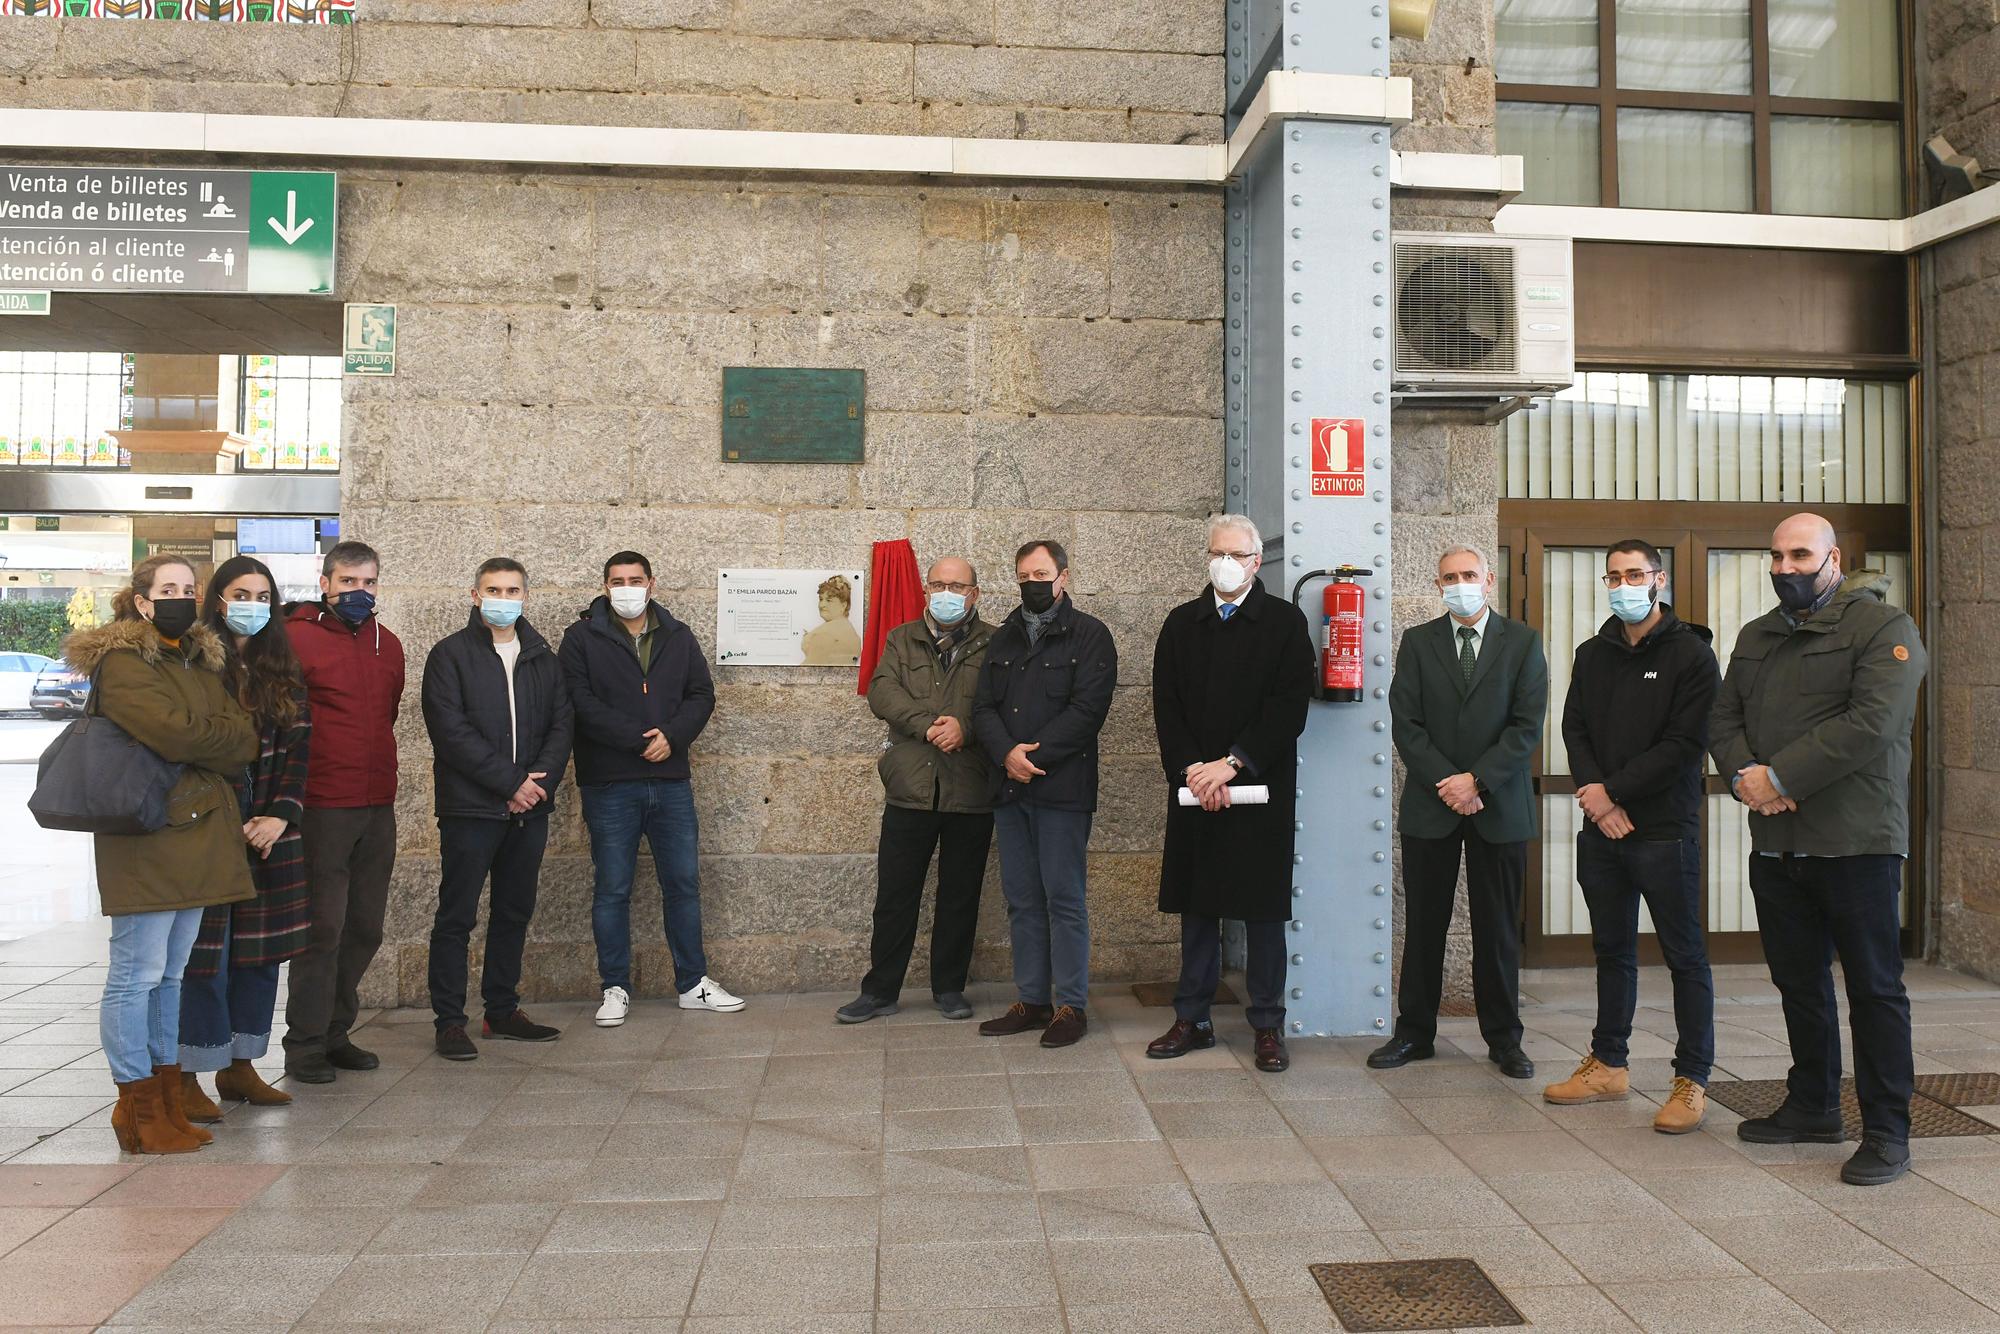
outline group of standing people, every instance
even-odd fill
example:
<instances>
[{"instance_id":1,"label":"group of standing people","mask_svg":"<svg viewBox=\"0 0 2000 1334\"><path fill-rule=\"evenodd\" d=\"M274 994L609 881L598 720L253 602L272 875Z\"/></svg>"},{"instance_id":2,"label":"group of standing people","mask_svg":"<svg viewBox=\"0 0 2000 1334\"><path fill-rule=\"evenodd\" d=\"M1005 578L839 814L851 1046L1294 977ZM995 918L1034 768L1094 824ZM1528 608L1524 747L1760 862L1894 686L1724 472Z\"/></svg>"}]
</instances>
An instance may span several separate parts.
<instances>
[{"instance_id":1,"label":"group of standing people","mask_svg":"<svg viewBox=\"0 0 2000 1334\"><path fill-rule=\"evenodd\" d=\"M1927 658L1910 616L1886 603L1879 575L1844 572L1835 532L1823 517L1799 513L1775 529L1768 554L1776 607L1744 625L1721 674L1707 628L1681 621L1664 597L1670 581L1659 550L1639 538L1613 544L1604 571L1610 616L1578 649L1560 725L1584 822L1576 848L1577 880L1590 914L1599 1011L1589 1051L1569 1077L1544 1089L1549 1104L1573 1105L1628 1097L1641 904L1648 909L1672 982L1677 1038L1670 1089L1653 1123L1661 1133L1687 1133L1702 1124L1714 1054L1714 996L1704 931L1705 905L1699 837L1707 758L1746 810L1753 846L1747 870L1765 956L1780 999L1793 1059L1783 1104L1736 1127L1740 1139L1765 1144L1842 1141L1841 1055L1832 963L1838 957L1845 977L1863 1136L1841 1174L1852 1185L1884 1184L1906 1173L1914 1074L1909 1005L1902 981L1899 901L1907 852L1911 731ZM1406 922L1395 1031L1367 1060L1382 1070L1433 1057L1446 936L1462 857L1471 917L1474 1002L1489 1057L1509 1078L1532 1079L1517 1004L1525 849L1537 826L1531 771L1547 711L1547 667L1537 634L1491 607L1495 578L1482 553L1462 546L1443 555L1436 576L1446 613L1405 634L1390 695L1396 745L1408 772L1400 807Z\"/></svg>"},{"instance_id":2,"label":"group of standing people","mask_svg":"<svg viewBox=\"0 0 2000 1334\"><path fill-rule=\"evenodd\" d=\"M1569 1105L1627 1097L1641 904L1649 909L1673 982L1677 1037L1672 1085L1654 1127L1681 1134L1701 1124L1715 1045L1698 836L1708 755L1750 814L1750 886L1794 1056L1784 1106L1737 1129L1755 1143L1840 1140L1840 1051L1831 959L1845 968L1864 1136L1843 1177L1873 1185L1907 1172L1913 1055L1899 944L1912 722L1926 658L1914 625L1868 574L1845 575L1831 525L1805 513L1778 527L1769 554L1778 607L1744 626L1723 676L1707 630L1675 616L1660 551L1638 538L1612 545L1605 562L1610 617L1577 652L1561 724L1584 820L1576 860L1597 959L1599 1013L1588 1056L1544 1098ZM344 541L325 555L319 600L283 609L271 571L247 555L223 563L202 597L184 560L158 555L138 565L109 625L71 636L68 661L95 682L90 707L182 771L161 830L95 837L100 894L114 925L101 1035L120 1098L112 1121L127 1151L198 1149L221 1114L196 1077L215 1070L218 1096L266 1105L290 1100L256 1073L273 1025L280 963L290 959L286 1075L313 1084L378 1063L352 1040L361 980L380 943L395 855L396 721L404 686L403 646L374 616L380 560L366 545ZM605 561L603 590L553 646L527 619L528 570L502 556L475 571L467 624L432 648L423 667L422 710L432 747L442 865L428 963L439 1054L476 1059L466 1013L469 939L489 884L480 1034L487 1039L552 1040L519 1006L522 958L554 801L572 758L592 847L601 1027L625 1023L633 990L629 899L642 837L656 866L679 1006L728 1013L745 1006L706 972L689 752L714 712L715 688L696 636L657 602L649 559L625 550ZM1035 538L1015 553L1019 605L996 625L980 618L977 571L959 556L929 566L923 614L889 633L867 694L888 729L870 967L841 1023L897 1012L933 859L938 875L928 972L935 1005L962 1020L987 855L997 837L1017 1000L978 1031L1068 1047L1088 1032L1088 843L1098 798L1098 738L1111 709L1119 664L1110 630L1074 604L1063 545ZM1174 1022L1146 1051L1161 1060L1211 1046L1224 918L1244 922L1254 1065L1273 1074L1289 1067L1283 1032L1298 748L1313 690L1313 640L1302 612L1259 585L1264 539L1248 517L1223 513L1207 524L1207 587L1168 614L1155 643L1150 683L1167 815L1158 907L1182 919ZM1461 545L1442 554L1436 580L1444 613L1405 634L1390 692L1395 744L1407 770L1399 811L1407 917L1395 1031L1367 1060L1381 1070L1434 1056L1446 937L1461 865L1469 888L1476 1011L1489 1056L1507 1077L1532 1079L1517 999L1526 846L1538 827L1533 771L1547 713L1548 671L1538 634L1491 605L1496 579L1483 553Z\"/></svg>"}]
</instances>

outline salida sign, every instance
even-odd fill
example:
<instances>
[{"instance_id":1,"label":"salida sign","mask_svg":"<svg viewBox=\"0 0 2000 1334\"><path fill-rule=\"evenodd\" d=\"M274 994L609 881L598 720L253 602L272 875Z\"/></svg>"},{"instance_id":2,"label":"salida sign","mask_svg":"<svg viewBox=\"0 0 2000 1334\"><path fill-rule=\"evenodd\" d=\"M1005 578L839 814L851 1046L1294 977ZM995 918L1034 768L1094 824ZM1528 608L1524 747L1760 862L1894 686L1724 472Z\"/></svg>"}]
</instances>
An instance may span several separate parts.
<instances>
[{"instance_id":1,"label":"salida sign","mask_svg":"<svg viewBox=\"0 0 2000 1334\"><path fill-rule=\"evenodd\" d=\"M1365 494L1365 427L1362 419L1316 417L1311 420L1311 495L1316 496L1359 496Z\"/></svg>"}]
</instances>

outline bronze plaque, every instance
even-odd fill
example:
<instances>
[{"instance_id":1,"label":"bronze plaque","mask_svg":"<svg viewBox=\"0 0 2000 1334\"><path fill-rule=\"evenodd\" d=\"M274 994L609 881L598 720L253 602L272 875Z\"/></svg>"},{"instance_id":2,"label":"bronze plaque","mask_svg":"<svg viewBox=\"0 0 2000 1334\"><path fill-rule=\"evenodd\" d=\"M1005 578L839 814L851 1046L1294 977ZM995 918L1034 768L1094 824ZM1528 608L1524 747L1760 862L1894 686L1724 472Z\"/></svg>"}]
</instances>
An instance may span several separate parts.
<instances>
[{"instance_id":1,"label":"bronze plaque","mask_svg":"<svg viewBox=\"0 0 2000 1334\"><path fill-rule=\"evenodd\" d=\"M858 369L724 367L723 374L723 460L733 462L861 463L864 455L865 371Z\"/></svg>"}]
</instances>

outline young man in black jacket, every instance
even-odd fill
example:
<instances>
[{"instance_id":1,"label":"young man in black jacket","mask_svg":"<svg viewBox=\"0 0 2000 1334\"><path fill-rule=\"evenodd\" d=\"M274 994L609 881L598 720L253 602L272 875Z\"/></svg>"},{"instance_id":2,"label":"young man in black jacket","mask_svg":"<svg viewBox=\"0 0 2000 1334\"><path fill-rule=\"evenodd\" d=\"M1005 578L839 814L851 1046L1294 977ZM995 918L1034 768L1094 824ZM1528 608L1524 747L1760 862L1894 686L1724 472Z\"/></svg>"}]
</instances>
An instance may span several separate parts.
<instances>
[{"instance_id":1,"label":"young man in black jacket","mask_svg":"<svg viewBox=\"0 0 2000 1334\"><path fill-rule=\"evenodd\" d=\"M559 665L546 640L522 617L528 576L519 561L499 556L479 566L472 591L473 608L468 626L438 642L425 660L421 707L433 749L436 815L440 831L442 871L429 954L429 981L440 1055L453 1060L474 1060L478 1051L466 1033L467 952L482 887L491 876L491 892L483 974L484 1037L552 1041L559 1030L533 1022L518 1005L524 938L533 914L554 792L569 761L573 734L571 705Z\"/></svg>"},{"instance_id":2,"label":"young man in black jacket","mask_svg":"<svg viewBox=\"0 0 2000 1334\"><path fill-rule=\"evenodd\" d=\"M603 996L594 1020L601 1028L621 1025L629 1012L631 989L630 898L641 836L649 844L662 894L664 923L681 1009L739 1012L745 1003L709 978L703 945L697 850L698 822L691 790L690 749L713 713L715 694L705 655L693 632L651 599L654 585L650 561L638 552L620 551L605 562L605 590L566 631L559 651L577 719L576 767L595 870L592 918Z\"/></svg>"},{"instance_id":3,"label":"young man in black jacket","mask_svg":"<svg viewBox=\"0 0 2000 1334\"><path fill-rule=\"evenodd\" d=\"M1672 975L1677 1034L1671 1090L1653 1124L1662 1133L1692 1132L1702 1120L1713 1055L1713 985L1706 951L1699 833L1709 716L1720 678L1708 628L1680 621L1661 597L1668 582L1656 547L1630 538L1609 548L1604 575L1613 614L1594 637L1578 647L1561 728L1586 825L1578 837L1577 875L1591 918L1600 1003L1590 1051L1569 1079L1544 1089L1547 1102L1573 1104L1625 1098L1629 1090L1628 1047L1636 1001L1638 922L1641 899L1650 909L1660 948Z\"/></svg>"},{"instance_id":4,"label":"young man in black jacket","mask_svg":"<svg viewBox=\"0 0 2000 1334\"><path fill-rule=\"evenodd\" d=\"M993 634L975 692L971 721L978 743L1003 774L994 820L1010 928L1013 971L1019 999L1008 1011L980 1025L981 1035L1005 1036L1042 1028L1041 1045L1060 1048L1077 1042L1086 1032L1089 932L1086 898L1086 849L1098 795L1097 737L1106 720L1116 681L1117 653L1104 622L1077 610L1067 593L1069 578L1066 551L1053 540L1035 540L1019 548L1016 563L1022 603Z\"/></svg>"}]
</instances>

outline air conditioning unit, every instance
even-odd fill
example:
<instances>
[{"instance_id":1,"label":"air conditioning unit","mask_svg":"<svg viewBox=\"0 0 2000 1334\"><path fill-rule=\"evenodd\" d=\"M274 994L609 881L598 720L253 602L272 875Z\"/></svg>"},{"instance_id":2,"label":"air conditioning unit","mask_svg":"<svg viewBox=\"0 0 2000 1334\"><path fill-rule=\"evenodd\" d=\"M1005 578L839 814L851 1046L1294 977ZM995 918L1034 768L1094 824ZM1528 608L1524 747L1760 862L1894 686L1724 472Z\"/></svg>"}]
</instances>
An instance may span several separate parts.
<instances>
[{"instance_id":1,"label":"air conditioning unit","mask_svg":"<svg viewBox=\"0 0 2000 1334\"><path fill-rule=\"evenodd\" d=\"M1574 295L1570 239L1564 238L1501 236L1482 233L1397 233L1392 237L1395 316L1393 388L1399 399L1456 399L1486 403L1551 393L1570 386L1574 377Z\"/></svg>"}]
</instances>

